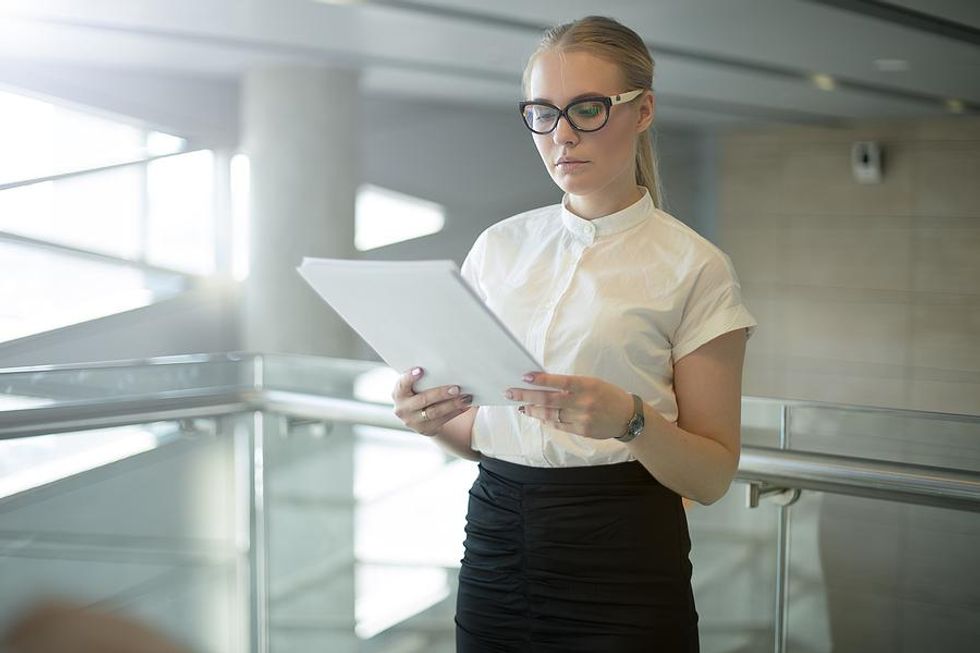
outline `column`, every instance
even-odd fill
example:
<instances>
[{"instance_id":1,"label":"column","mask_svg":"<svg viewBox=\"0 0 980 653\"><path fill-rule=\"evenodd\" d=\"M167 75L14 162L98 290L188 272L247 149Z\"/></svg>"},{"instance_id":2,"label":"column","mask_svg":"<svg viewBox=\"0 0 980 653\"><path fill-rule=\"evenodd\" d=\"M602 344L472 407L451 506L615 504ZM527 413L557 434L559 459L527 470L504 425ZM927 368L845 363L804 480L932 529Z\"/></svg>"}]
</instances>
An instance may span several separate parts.
<instances>
[{"instance_id":1,"label":"column","mask_svg":"<svg viewBox=\"0 0 980 653\"><path fill-rule=\"evenodd\" d=\"M358 150L358 71L336 68L292 66L251 70L243 77L242 94L243 150L250 156L251 178L250 211L250 272L244 288L242 345L244 350L267 353L284 352L349 357L355 351L354 338L348 326L315 293L295 270L303 256L354 258L354 204L360 173Z\"/></svg>"}]
</instances>

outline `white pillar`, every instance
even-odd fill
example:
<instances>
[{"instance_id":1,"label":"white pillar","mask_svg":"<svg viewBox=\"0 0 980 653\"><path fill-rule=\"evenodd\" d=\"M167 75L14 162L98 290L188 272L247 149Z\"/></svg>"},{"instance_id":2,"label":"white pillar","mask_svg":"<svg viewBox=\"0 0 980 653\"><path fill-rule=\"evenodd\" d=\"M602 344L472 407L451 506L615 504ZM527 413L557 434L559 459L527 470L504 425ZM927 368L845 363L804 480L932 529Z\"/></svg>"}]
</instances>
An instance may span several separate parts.
<instances>
[{"instance_id":1,"label":"white pillar","mask_svg":"<svg viewBox=\"0 0 980 653\"><path fill-rule=\"evenodd\" d=\"M250 157L250 267L243 294L242 349L259 353L300 353L331 357L353 357L354 333L295 271L303 256L357 258L354 243L354 207L361 166L358 159L358 73L351 70L296 66L249 71L242 82L243 149ZM265 493L268 530L268 563L272 650L353 653L360 649L354 630L354 584L353 434L350 425L335 424L330 437L312 437L309 429L282 421L280 436L266 439ZM297 630L283 627L276 622L315 622L315 627ZM326 392L349 393L334 383Z\"/></svg>"},{"instance_id":2,"label":"white pillar","mask_svg":"<svg viewBox=\"0 0 980 653\"><path fill-rule=\"evenodd\" d=\"M251 182L250 205L250 269L243 300L242 349L266 353L285 352L350 357L356 352L352 330L322 301L294 269L304 256L356 258L354 243L354 203L360 172L358 153L358 71L333 68L292 66L251 70L243 78L242 93L243 150L250 156Z\"/></svg>"}]
</instances>

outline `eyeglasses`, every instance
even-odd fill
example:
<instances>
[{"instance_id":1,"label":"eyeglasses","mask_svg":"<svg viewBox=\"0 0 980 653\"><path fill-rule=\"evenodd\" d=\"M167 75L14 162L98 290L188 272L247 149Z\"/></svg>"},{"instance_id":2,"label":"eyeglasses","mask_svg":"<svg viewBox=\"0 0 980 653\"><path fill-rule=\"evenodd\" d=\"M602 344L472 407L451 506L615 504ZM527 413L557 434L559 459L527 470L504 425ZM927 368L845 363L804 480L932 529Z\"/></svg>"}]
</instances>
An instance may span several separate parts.
<instances>
[{"instance_id":1,"label":"eyeglasses","mask_svg":"<svg viewBox=\"0 0 980 653\"><path fill-rule=\"evenodd\" d=\"M531 101L521 101L518 105L526 127L536 134L546 134L551 132L557 127L560 117L564 115L570 126L577 131L590 132L600 130L608 121L611 105L629 102L639 96L645 89L639 89L612 96L597 96L582 98L571 102L563 109L547 102Z\"/></svg>"}]
</instances>

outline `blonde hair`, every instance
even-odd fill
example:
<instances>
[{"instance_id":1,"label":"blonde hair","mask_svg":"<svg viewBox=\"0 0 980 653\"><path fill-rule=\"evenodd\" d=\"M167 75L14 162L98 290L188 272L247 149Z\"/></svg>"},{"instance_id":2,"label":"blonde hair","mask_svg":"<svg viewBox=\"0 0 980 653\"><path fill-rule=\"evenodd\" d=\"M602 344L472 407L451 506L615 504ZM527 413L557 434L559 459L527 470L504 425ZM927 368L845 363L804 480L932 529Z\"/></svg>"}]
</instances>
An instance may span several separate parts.
<instances>
[{"instance_id":1,"label":"blonde hair","mask_svg":"<svg viewBox=\"0 0 980 653\"><path fill-rule=\"evenodd\" d=\"M654 61L643 40L631 29L611 18L602 16L590 15L574 21L557 25L549 28L528 60L522 75L522 89L524 97L528 97L529 77L535 59L541 54L550 50L567 51L585 51L617 65L622 73L626 87L621 90L626 91L640 88L653 90ZM637 184L647 188L656 207L663 208L663 196L651 132L647 130L637 136L635 176Z\"/></svg>"}]
</instances>

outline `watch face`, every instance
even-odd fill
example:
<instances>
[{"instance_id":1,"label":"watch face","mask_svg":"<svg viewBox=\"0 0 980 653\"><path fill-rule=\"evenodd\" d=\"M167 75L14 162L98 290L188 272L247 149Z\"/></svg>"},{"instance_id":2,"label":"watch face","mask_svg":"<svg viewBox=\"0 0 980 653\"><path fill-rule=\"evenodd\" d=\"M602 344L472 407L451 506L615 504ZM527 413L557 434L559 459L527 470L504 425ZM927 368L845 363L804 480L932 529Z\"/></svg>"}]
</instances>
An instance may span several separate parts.
<instances>
[{"instance_id":1,"label":"watch face","mask_svg":"<svg viewBox=\"0 0 980 653\"><path fill-rule=\"evenodd\" d=\"M626 441L631 440L639 435L642 431L644 426L645 418L642 408L642 403L639 397L634 394L634 414L627 426L627 433L622 436L617 436Z\"/></svg>"},{"instance_id":2,"label":"watch face","mask_svg":"<svg viewBox=\"0 0 980 653\"><path fill-rule=\"evenodd\" d=\"M630 433L637 434L642 431L644 424L644 418L642 415L638 415L637 418L632 421L630 425Z\"/></svg>"}]
</instances>

